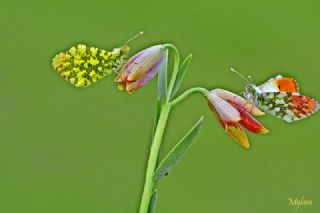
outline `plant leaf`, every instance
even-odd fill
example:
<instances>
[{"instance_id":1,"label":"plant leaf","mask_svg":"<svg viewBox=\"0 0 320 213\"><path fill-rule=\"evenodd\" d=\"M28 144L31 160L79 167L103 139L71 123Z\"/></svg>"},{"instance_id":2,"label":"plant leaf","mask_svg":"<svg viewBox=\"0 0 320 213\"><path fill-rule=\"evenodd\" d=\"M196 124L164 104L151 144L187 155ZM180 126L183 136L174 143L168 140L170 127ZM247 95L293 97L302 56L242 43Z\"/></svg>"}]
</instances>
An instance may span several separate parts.
<instances>
[{"instance_id":1,"label":"plant leaf","mask_svg":"<svg viewBox=\"0 0 320 213\"><path fill-rule=\"evenodd\" d=\"M150 150L153 144L154 138L154 137L158 123L158 121L160 116L161 110L161 105L159 99L160 98L157 98L155 112L154 116L154 120L152 132L151 143ZM161 146L159 149L157 160L156 166L158 166L160 162L160 158Z\"/></svg>"},{"instance_id":2,"label":"plant leaf","mask_svg":"<svg viewBox=\"0 0 320 213\"><path fill-rule=\"evenodd\" d=\"M162 103L166 100L167 90L167 73L168 55L168 50L166 50L164 58L164 62L160 65L159 69L158 78L158 96L160 99L160 103Z\"/></svg>"},{"instance_id":3,"label":"plant leaf","mask_svg":"<svg viewBox=\"0 0 320 213\"><path fill-rule=\"evenodd\" d=\"M159 165L154 174L154 180L158 181L160 178L168 174L172 169L178 162L182 157L188 149L201 128L203 124L203 115L199 120L189 131L171 150Z\"/></svg>"},{"instance_id":4,"label":"plant leaf","mask_svg":"<svg viewBox=\"0 0 320 213\"><path fill-rule=\"evenodd\" d=\"M159 190L155 189L152 194L150 200L148 209L148 213L154 213L155 211L157 198L158 196L158 191Z\"/></svg>"},{"instance_id":5,"label":"plant leaf","mask_svg":"<svg viewBox=\"0 0 320 213\"><path fill-rule=\"evenodd\" d=\"M154 118L152 133L151 144L152 145L154 137L154 136L157 126L160 115L161 109L161 105L159 99L160 98L157 98L156 103Z\"/></svg>"},{"instance_id":6,"label":"plant leaf","mask_svg":"<svg viewBox=\"0 0 320 213\"><path fill-rule=\"evenodd\" d=\"M192 58L192 54L189 54L180 66L176 78L171 95L170 100L172 100L178 91L179 89L185 74L188 67Z\"/></svg>"}]
</instances>

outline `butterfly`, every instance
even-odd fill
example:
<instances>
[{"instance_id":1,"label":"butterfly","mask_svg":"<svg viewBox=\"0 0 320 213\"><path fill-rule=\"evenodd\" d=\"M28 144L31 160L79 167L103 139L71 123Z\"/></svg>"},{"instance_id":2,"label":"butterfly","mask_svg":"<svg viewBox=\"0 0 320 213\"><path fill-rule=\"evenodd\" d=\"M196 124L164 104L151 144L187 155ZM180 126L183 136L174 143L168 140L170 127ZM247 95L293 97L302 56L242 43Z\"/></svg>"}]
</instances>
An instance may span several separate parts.
<instances>
[{"instance_id":1,"label":"butterfly","mask_svg":"<svg viewBox=\"0 0 320 213\"><path fill-rule=\"evenodd\" d=\"M295 79L288 77L284 77L281 75L277 75L276 77L272 78L259 86L255 85L252 81L247 84L245 90L243 94L246 99L262 111L282 119L288 122L294 122L300 120L309 116L318 111L320 107L318 101L310 97L303 95L299 93L299 87L297 82ZM232 69L232 71L239 74L246 79L243 75Z\"/></svg>"},{"instance_id":2,"label":"butterfly","mask_svg":"<svg viewBox=\"0 0 320 213\"><path fill-rule=\"evenodd\" d=\"M71 84L77 87L86 87L94 83L108 75L113 72L117 72L125 63L129 52L129 48L128 43L139 36L143 34L143 32L139 33L127 41L121 46L110 51L103 50L95 47L83 44L79 44L72 47L68 50L63 52L58 53L52 60L52 66L57 72L60 76Z\"/></svg>"}]
</instances>

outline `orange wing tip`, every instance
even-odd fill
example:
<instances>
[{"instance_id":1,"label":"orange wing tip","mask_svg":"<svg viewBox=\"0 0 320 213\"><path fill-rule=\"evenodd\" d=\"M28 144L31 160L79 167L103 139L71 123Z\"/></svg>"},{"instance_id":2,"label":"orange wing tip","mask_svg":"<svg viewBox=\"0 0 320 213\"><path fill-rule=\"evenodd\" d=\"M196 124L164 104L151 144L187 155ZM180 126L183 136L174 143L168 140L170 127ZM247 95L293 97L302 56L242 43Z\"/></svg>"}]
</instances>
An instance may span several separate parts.
<instances>
[{"instance_id":1,"label":"orange wing tip","mask_svg":"<svg viewBox=\"0 0 320 213\"><path fill-rule=\"evenodd\" d=\"M297 83L294 79L286 77L281 77L283 78L279 78L275 80L275 82L279 90L279 92L297 92L299 91L299 87Z\"/></svg>"}]
</instances>

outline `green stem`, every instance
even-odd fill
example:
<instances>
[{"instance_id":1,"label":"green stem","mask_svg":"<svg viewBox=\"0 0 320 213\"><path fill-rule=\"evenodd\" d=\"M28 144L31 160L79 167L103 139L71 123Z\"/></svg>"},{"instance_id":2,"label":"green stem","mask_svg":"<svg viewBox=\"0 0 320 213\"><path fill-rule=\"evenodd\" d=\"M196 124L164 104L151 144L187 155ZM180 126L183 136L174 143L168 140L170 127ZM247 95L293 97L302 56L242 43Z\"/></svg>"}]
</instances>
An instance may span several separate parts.
<instances>
[{"instance_id":1,"label":"green stem","mask_svg":"<svg viewBox=\"0 0 320 213\"><path fill-rule=\"evenodd\" d=\"M182 101L190 95L194 93L200 93L204 95L206 95L209 91L207 89L200 87L195 87L193 88L192 88L186 91L178 97L172 101L170 103L171 106L174 106Z\"/></svg>"},{"instance_id":2,"label":"green stem","mask_svg":"<svg viewBox=\"0 0 320 213\"><path fill-rule=\"evenodd\" d=\"M153 139L152 145L150 151L146 173L145 182L141 201L140 206L139 213L147 213L149 207L150 199L154 190L155 182L154 178L153 178L157 163L160 148L164 132L167 122L170 113L171 107L175 105L184 99L192 93L197 92L204 93L202 94L207 94L208 90L199 87L190 89L177 98L173 101L169 102L179 69L180 57L178 51L174 45L170 44L166 44L164 45L167 49L171 49L174 53L174 65L172 74L165 99L165 100L162 104L158 122L157 124L155 133Z\"/></svg>"},{"instance_id":3,"label":"green stem","mask_svg":"<svg viewBox=\"0 0 320 213\"><path fill-rule=\"evenodd\" d=\"M169 49L171 49L174 53L174 65L173 70L169 84L168 89L167 98L167 102L169 102L172 92L174 85L179 69L180 62L180 58L179 53L177 49L174 45L170 44L165 44L164 46Z\"/></svg>"},{"instance_id":4,"label":"green stem","mask_svg":"<svg viewBox=\"0 0 320 213\"><path fill-rule=\"evenodd\" d=\"M162 104L159 118L155 133L153 139L152 145L149 156L146 174L144 187L141 201L140 206L139 213L147 213L148 211L151 196L154 189L155 181L153 177L156 167L160 148L164 131L170 111L171 107L169 101L173 88L179 68L180 59L178 51L174 45L170 44L166 44L164 45L167 49L171 49L174 53L174 65L172 74L170 82L168 88L164 103Z\"/></svg>"},{"instance_id":5,"label":"green stem","mask_svg":"<svg viewBox=\"0 0 320 213\"><path fill-rule=\"evenodd\" d=\"M154 137L154 139L150 152L147 168L145 180L145 183L141 201L139 213L147 213L151 196L153 191L155 182L153 178L153 175L156 168L157 159L162 139L165 128L170 111L171 107L168 103L164 103L161 108L160 116Z\"/></svg>"}]
</instances>

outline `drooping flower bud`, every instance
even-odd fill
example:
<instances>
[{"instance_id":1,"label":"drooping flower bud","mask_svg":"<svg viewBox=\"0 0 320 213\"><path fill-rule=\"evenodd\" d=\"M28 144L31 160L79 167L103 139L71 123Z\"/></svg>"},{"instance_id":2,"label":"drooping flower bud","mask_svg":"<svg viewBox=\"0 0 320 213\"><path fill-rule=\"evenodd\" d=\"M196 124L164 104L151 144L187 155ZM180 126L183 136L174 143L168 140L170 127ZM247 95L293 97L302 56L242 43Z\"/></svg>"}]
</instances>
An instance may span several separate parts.
<instances>
[{"instance_id":1,"label":"drooping flower bud","mask_svg":"<svg viewBox=\"0 0 320 213\"><path fill-rule=\"evenodd\" d=\"M164 62L165 54L165 45L156 45L151 47L150 47L139 52L131 58L128 61L122 68L115 80L118 84L118 88L121 90L125 90L129 93L131 93L143 86L156 75L159 69L160 65Z\"/></svg>"},{"instance_id":2,"label":"drooping flower bud","mask_svg":"<svg viewBox=\"0 0 320 213\"><path fill-rule=\"evenodd\" d=\"M242 125L246 129L252 133L257 134L265 134L269 131L252 116L254 115L259 116L265 114L262 112L248 101L242 97L222 89L215 89L210 92L207 96L209 108L210 108L227 134L228 134L238 143L245 148L249 148L250 146L249 141L245 133L241 127Z\"/></svg>"}]
</instances>

